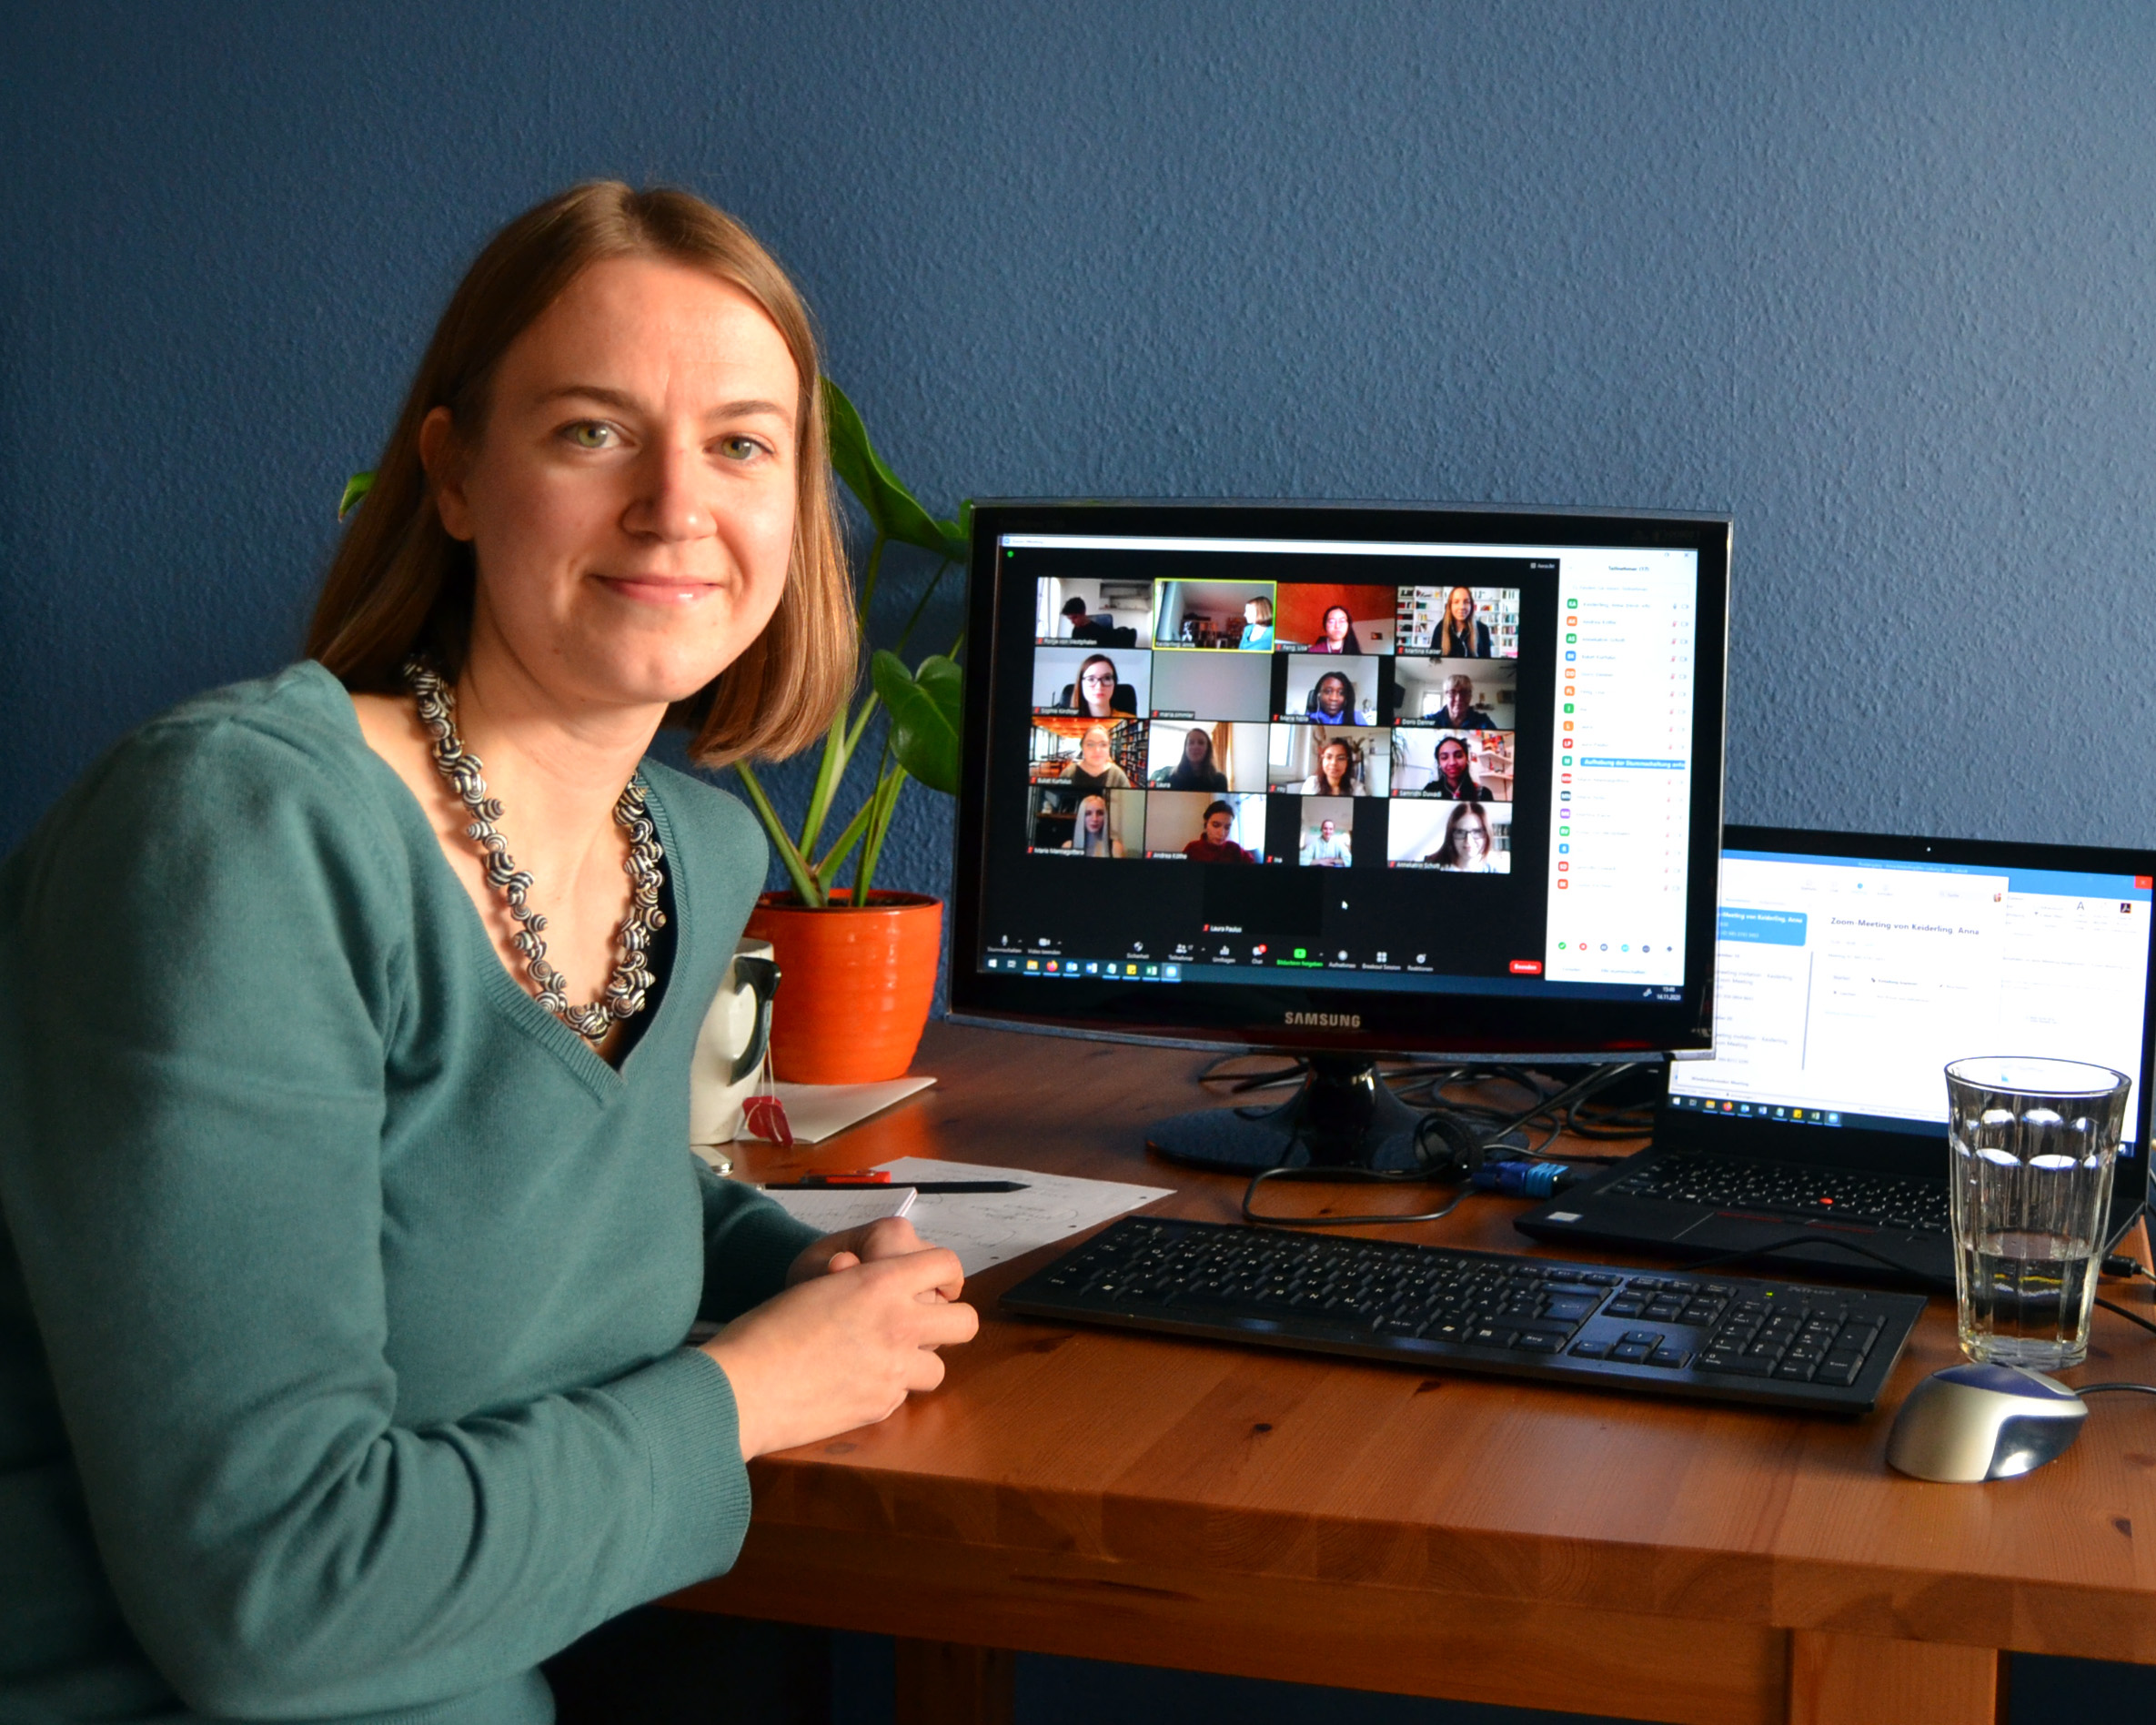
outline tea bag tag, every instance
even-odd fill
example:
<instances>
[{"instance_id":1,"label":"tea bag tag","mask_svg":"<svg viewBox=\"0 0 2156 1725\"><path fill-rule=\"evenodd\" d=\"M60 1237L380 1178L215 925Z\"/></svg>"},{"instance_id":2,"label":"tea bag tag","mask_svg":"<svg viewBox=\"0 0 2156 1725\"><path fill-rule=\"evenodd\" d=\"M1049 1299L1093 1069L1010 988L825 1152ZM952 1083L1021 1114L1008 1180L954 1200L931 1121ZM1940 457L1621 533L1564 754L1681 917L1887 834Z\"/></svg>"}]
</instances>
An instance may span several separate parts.
<instances>
[{"instance_id":1,"label":"tea bag tag","mask_svg":"<svg viewBox=\"0 0 2156 1725\"><path fill-rule=\"evenodd\" d=\"M743 1101L743 1119L749 1132L755 1137L782 1145L792 1145L794 1139L782 1103L774 1089L768 1047L760 1072L758 1091Z\"/></svg>"}]
</instances>

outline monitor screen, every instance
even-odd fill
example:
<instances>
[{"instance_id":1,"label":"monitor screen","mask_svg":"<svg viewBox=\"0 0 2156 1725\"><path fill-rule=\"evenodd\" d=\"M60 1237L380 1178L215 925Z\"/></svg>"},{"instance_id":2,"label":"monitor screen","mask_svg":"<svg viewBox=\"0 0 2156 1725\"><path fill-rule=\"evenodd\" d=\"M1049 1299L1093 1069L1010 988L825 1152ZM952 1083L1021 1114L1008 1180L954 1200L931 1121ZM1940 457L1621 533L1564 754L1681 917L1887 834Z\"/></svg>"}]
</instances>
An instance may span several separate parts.
<instances>
[{"instance_id":1,"label":"monitor screen","mask_svg":"<svg viewBox=\"0 0 2156 1725\"><path fill-rule=\"evenodd\" d=\"M1592 1053L1704 1046L1720 799L1728 522L1719 518L1323 506L985 504L974 511L969 691L952 975L953 1011L1104 1032L1244 1043Z\"/></svg>"},{"instance_id":2,"label":"monitor screen","mask_svg":"<svg viewBox=\"0 0 2156 1725\"><path fill-rule=\"evenodd\" d=\"M1738 847L1725 850L1721 871L1715 1050L1712 1057L1671 1065L1668 1102L1673 1109L1813 1125L1940 1135L1947 1122L1944 1064L1961 1056L1998 1054L2048 1055L2100 1063L2133 1078L2124 1138L2134 1143L2145 1105L2141 1092L2151 948L2152 877L2131 871L2010 862L1890 858L1859 840L1839 855Z\"/></svg>"}]
</instances>

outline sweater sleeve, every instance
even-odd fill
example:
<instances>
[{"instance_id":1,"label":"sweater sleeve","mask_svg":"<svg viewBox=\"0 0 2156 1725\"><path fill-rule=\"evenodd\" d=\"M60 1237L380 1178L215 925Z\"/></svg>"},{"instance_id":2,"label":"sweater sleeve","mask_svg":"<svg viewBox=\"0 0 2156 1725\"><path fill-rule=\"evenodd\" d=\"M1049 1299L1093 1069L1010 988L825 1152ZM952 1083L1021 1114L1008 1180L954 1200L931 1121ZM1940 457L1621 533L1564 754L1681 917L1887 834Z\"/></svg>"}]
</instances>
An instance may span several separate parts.
<instances>
[{"instance_id":1,"label":"sweater sleeve","mask_svg":"<svg viewBox=\"0 0 2156 1725\"><path fill-rule=\"evenodd\" d=\"M190 1707L215 1717L319 1717L408 1710L511 1680L609 1616L730 1565L747 1524L750 1499L726 1377L706 1356L678 1349L621 1377L416 1429L395 1423L381 1242L408 1219L384 1214L381 1176L386 1042L412 1001L407 933L395 913L400 855L367 823L371 789L290 739L229 720L138 735L70 798L0 880L0 1106L20 1128L0 1135L0 1204L20 1259L96 1546L120 1608L150 1658ZM747 1215L733 1219L751 1263L776 1256L781 1230Z\"/></svg>"},{"instance_id":2,"label":"sweater sleeve","mask_svg":"<svg viewBox=\"0 0 2156 1725\"><path fill-rule=\"evenodd\" d=\"M725 1323L782 1290L789 1267L805 1247L821 1236L816 1228L794 1219L775 1201L739 1182L723 1179L699 1166L705 1229L705 1284L699 1316L709 1321Z\"/></svg>"}]
</instances>

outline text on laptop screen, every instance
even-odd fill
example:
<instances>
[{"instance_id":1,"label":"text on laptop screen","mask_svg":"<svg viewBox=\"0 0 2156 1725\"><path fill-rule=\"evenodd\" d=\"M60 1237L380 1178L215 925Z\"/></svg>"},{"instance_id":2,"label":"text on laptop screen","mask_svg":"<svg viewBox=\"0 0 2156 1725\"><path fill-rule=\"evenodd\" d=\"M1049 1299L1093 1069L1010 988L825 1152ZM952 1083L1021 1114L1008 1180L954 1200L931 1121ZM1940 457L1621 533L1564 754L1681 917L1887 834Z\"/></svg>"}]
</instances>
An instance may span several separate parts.
<instances>
[{"instance_id":1,"label":"text on laptop screen","mask_svg":"<svg viewBox=\"0 0 2156 1725\"><path fill-rule=\"evenodd\" d=\"M2002 1054L2050 1055L2100 1063L2136 1078L2141 1068L2152 893L2151 877L1725 851L1720 881L1714 1057L1671 1066L1671 1106L1889 1129L1935 1130L1946 1123L1945 1064L1963 1056ZM2136 1095L2126 1111L2130 1138L2141 1106Z\"/></svg>"}]
</instances>

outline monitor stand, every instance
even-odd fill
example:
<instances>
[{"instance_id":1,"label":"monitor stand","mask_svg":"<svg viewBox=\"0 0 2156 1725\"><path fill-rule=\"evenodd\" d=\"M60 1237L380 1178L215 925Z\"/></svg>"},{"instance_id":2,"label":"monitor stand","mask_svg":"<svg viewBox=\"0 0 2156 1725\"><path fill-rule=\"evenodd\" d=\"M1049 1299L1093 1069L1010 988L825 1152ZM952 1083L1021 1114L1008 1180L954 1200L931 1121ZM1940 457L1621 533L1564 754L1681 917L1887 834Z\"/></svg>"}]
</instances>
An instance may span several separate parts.
<instances>
[{"instance_id":1,"label":"monitor stand","mask_svg":"<svg viewBox=\"0 0 2156 1725\"><path fill-rule=\"evenodd\" d=\"M1332 1166L1412 1172L1425 1165L1415 1140L1421 1116L1395 1098L1367 1057L1313 1054L1305 1083L1285 1105L1258 1114L1234 1107L1200 1110L1155 1121L1145 1130L1148 1147L1171 1159L1200 1167L1245 1173L1280 1166Z\"/></svg>"}]
</instances>

